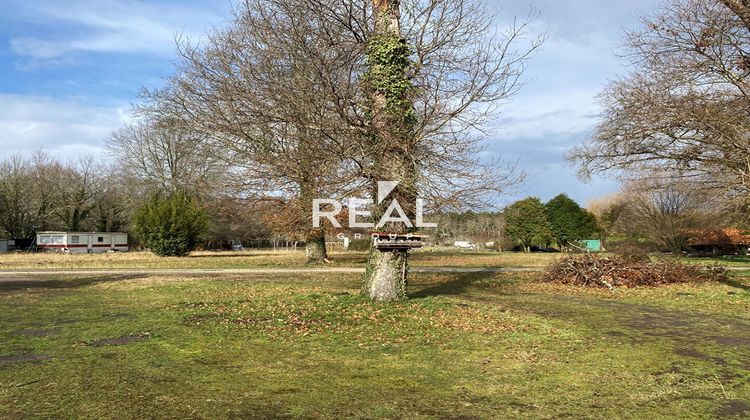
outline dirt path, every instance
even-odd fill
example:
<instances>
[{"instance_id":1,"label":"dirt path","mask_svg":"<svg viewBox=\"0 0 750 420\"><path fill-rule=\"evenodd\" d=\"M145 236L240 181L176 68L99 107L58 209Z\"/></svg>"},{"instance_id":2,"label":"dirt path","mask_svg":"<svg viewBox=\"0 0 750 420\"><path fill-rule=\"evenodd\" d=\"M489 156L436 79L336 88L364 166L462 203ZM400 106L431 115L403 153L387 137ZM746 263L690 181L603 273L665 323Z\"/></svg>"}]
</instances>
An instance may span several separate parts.
<instances>
[{"instance_id":1,"label":"dirt path","mask_svg":"<svg viewBox=\"0 0 750 420\"><path fill-rule=\"evenodd\" d=\"M266 268L209 269L195 269L191 268L181 269L120 268L106 269L24 269L0 270L0 282L7 281L15 281L19 278L34 276L43 276L92 275L107 276L138 275L146 276L153 275L209 275L274 274L359 274L364 272L364 267L347 267L279 268L270 267ZM544 271L544 267L459 267L412 266L409 271L416 273L457 274L486 273L507 273L540 272ZM750 267L723 267L729 271L750 271Z\"/></svg>"},{"instance_id":2,"label":"dirt path","mask_svg":"<svg viewBox=\"0 0 750 420\"><path fill-rule=\"evenodd\" d=\"M336 267L324 268L257 268L235 269L109 269L105 270L99 269L75 269L27 270L0 270L0 282L7 281L14 281L19 278L44 276L91 275L111 276L116 275L173 275L252 274L355 274L364 273L364 268L352 267ZM504 273L524 272L541 272L543 268L533 267L412 267L409 271L417 273Z\"/></svg>"}]
</instances>

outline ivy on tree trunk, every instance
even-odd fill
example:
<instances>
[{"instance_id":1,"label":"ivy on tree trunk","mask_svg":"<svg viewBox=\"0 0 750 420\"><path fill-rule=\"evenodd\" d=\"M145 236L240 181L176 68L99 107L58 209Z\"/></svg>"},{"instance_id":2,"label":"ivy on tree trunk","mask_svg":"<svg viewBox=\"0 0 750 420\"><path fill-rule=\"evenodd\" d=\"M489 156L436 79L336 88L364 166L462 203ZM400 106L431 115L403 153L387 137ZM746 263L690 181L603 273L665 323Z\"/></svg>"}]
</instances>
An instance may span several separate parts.
<instances>
[{"instance_id":1,"label":"ivy on tree trunk","mask_svg":"<svg viewBox=\"0 0 750 420\"><path fill-rule=\"evenodd\" d=\"M415 88L407 75L413 64L410 57L411 49L400 33L400 0L372 0L375 17L375 32L369 42L367 54L368 71L362 81L369 96L369 114L372 140L377 151L371 177L374 181L373 196L377 198L376 186L378 181L396 181L398 185L389 198L377 204L373 215L378 221L392 201L397 200L409 218L414 221L416 197L417 166L414 161L414 129L416 121L413 99ZM383 301L403 300L407 298L408 250L392 250L382 251L372 247L363 281L363 293L374 300ZM408 227L401 224L393 224L383 228L390 233L407 233Z\"/></svg>"}]
</instances>

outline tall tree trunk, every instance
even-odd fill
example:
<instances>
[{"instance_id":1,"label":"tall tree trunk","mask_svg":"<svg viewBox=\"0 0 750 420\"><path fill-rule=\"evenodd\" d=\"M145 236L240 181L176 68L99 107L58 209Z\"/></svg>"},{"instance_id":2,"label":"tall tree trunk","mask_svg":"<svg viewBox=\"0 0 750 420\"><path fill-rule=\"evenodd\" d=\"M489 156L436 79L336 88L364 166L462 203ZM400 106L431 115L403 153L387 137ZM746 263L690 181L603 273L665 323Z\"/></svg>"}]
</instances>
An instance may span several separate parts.
<instances>
[{"instance_id":1,"label":"tall tree trunk","mask_svg":"<svg viewBox=\"0 0 750 420\"><path fill-rule=\"evenodd\" d=\"M325 231L321 229L317 229L308 231L305 240L306 263L311 264L316 264L325 263L328 258L325 239Z\"/></svg>"},{"instance_id":2,"label":"tall tree trunk","mask_svg":"<svg viewBox=\"0 0 750 420\"><path fill-rule=\"evenodd\" d=\"M376 206L373 215L376 221L385 213L392 200L396 200L410 219L414 220L416 197L416 182L417 170L413 157L415 115L412 99L413 86L407 76L410 65L410 50L401 36L400 19L400 0L372 0L375 17L375 33L368 46L368 73L365 78L366 88L369 94L372 132L377 160L370 178L374 180L373 190ZM401 300L407 298L408 250L382 250L371 248L362 289L364 294L377 301ZM393 181L399 183L391 195L381 203L377 203L377 181ZM387 225L387 233L405 233L410 229L404 224Z\"/></svg>"},{"instance_id":3,"label":"tall tree trunk","mask_svg":"<svg viewBox=\"0 0 750 420\"><path fill-rule=\"evenodd\" d=\"M300 182L300 191L301 207L305 217L304 226L308 227L305 233L306 264L321 264L327 262L328 258L325 239L325 229L321 229L313 228L312 211L313 201L315 198L317 190L315 182L308 179L305 179Z\"/></svg>"},{"instance_id":4,"label":"tall tree trunk","mask_svg":"<svg viewBox=\"0 0 750 420\"><path fill-rule=\"evenodd\" d=\"M398 250L383 252L372 248L369 256L368 261L363 288L363 292L372 299L378 301L391 301L402 300L407 299L408 251Z\"/></svg>"}]
</instances>

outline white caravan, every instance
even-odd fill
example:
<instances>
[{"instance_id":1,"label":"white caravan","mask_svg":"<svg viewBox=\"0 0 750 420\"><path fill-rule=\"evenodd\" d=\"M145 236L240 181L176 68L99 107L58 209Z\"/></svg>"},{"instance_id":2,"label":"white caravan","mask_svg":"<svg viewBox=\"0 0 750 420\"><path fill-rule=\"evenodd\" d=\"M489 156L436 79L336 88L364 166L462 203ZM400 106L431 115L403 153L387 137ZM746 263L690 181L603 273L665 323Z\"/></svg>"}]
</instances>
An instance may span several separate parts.
<instances>
[{"instance_id":1,"label":"white caravan","mask_svg":"<svg viewBox=\"0 0 750 420\"><path fill-rule=\"evenodd\" d=\"M129 250L128 243L128 237L126 233L114 232L39 232L37 235L37 248L46 252L50 251L80 253L102 253L110 251L115 251L126 252Z\"/></svg>"}]
</instances>

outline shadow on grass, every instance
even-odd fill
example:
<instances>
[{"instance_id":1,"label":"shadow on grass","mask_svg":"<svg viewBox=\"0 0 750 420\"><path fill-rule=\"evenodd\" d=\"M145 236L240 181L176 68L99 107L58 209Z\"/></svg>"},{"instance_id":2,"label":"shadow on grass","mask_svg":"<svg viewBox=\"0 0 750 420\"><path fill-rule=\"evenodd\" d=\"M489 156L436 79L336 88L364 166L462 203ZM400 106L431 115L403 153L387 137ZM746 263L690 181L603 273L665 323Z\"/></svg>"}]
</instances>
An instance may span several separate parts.
<instances>
[{"instance_id":1,"label":"shadow on grass","mask_svg":"<svg viewBox=\"0 0 750 420\"><path fill-rule=\"evenodd\" d=\"M27 289L69 289L83 287L100 283L128 280L132 279L143 278L142 275L128 274L130 275L109 276L101 277L101 276L76 279L52 279L48 280L27 278L11 279L0 279L0 292L6 292Z\"/></svg>"},{"instance_id":2,"label":"shadow on grass","mask_svg":"<svg viewBox=\"0 0 750 420\"><path fill-rule=\"evenodd\" d=\"M725 285L739 289L740 289L746 292L750 292L750 286L744 284L740 281L733 279L726 279L719 282Z\"/></svg>"},{"instance_id":3,"label":"shadow on grass","mask_svg":"<svg viewBox=\"0 0 750 420\"><path fill-rule=\"evenodd\" d=\"M447 282L442 282L435 284L430 284L418 291L410 294L410 298L423 298L437 296L455 296L463 294L469 286L483 278L479 273L464 273ZM419 286L418 282L415 286Z\"/></svg>"},{"instance_id":4,"label":"shadow on grass","mask_svg":"<svg viewBox=\"0 0 750 420\"><path fill-rule=\"evenodd\" d=\"M192 259L213 258L221 259L238 258L249 258L268 257L279 256L282 254L272 254L268 253L258 254L217 254L215 255L208 254L196 255L190 255L186 258Z\"/></svg>"}]
</instances>

